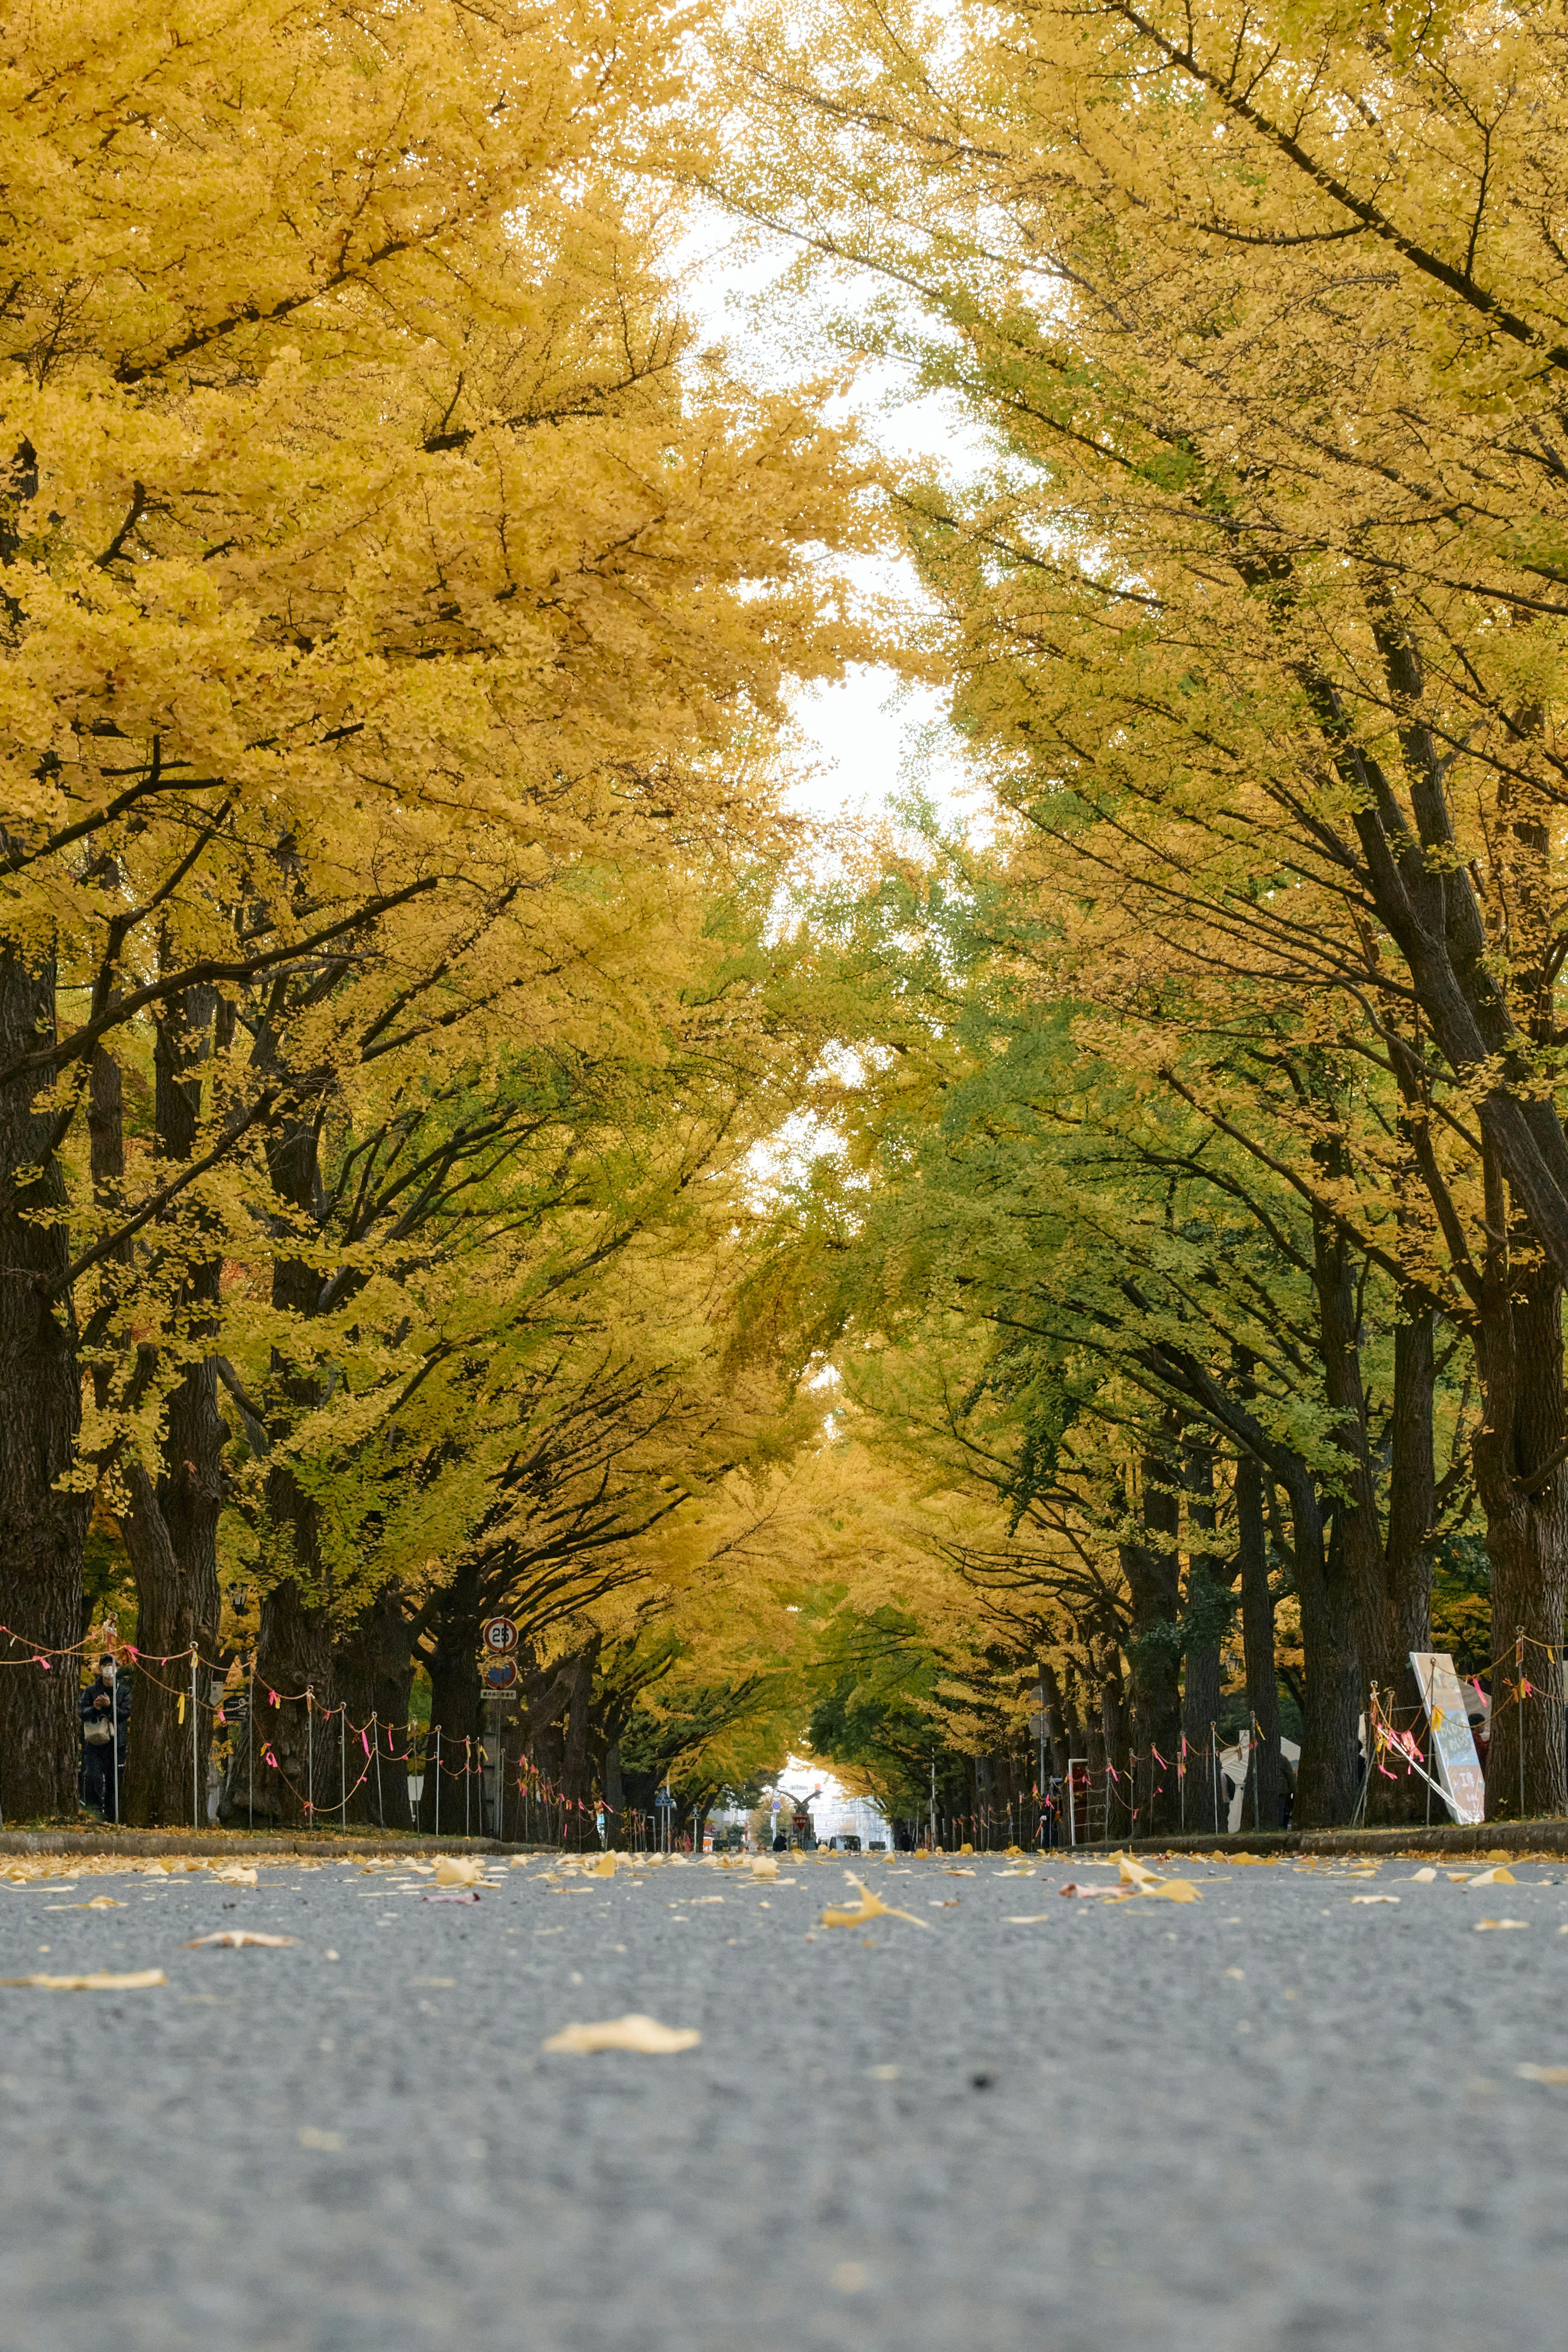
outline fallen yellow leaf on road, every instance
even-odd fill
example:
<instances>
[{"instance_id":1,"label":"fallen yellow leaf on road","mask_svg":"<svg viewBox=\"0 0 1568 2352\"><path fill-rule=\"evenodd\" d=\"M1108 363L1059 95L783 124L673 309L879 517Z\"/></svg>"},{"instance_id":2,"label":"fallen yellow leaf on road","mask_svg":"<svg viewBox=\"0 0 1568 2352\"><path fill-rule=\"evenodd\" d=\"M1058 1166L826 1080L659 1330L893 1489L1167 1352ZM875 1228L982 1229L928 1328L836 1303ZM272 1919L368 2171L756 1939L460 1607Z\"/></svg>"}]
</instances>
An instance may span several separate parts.
<instances>
[{"instance_id":1,"label":"fallen yellow leaf on road","mask_svg":"<svg viewBox=\"0 0 1568 2352\"><path fill-rule=\"evenodd\" d=\"M1568 2066L1545 2066L1523 2063L1515 2068L1516 2074L1522 2079L1554 2085L1568 2085Z\"/></svg>"},{"instance_id":2,"label":"fallen yellow leaf on road","mask_svg":"<svg viewBox=\"0 0 1568 2352\"><path fill-rule=\"evenodd\" d=\"M116 1907L126 1907L121 1901L104 1895L100 1895L89 1899L81 1907L99 1909Z\"/></svg>"},{"instance_id":3,"label":"fallen yellow leaf on road","mask_svg":"<svg viewBox=\"0 0 1568 2352\"><path fill-rule=\"evenodd\" d=\"M124 1973L98 1972L78 1975L55 1975L42 1974L0 1979L0 1984L55 1990L113 1990L145 1989L165 1985L167 1980L164 1971L160 1969Z\"/></svg>"},{"instance_id":4,"label":"fallen yellow leaf on road","mask_svg":"<svg viewBox=\"0 0 1568 2352\"><path fill-rule=\"evenodd\" d=\"M1517 1883L1513 1874L1504 1866L1498 1866L1468 1877L1466 1883L1474 1885Z\"/></svg>"},{"instance_id":5,"label":"fallen yellow leaf on road","mask_svg":"<svg viewBox=\"0 0 1568 2352\"><path fill-rule=\"evenodd\" d=\"M602 2051L625 2051L646 2054L672 2054L699 2045L702 2036L697 2029L672 2029L646 2015L629 2014L620 2019L598 2023L571 2024L542 2042L544 2051L584 2055Z\"/></svg>"},{"instance_id":6,"label":"fallen yellow leaf on road","mask_svg":"<svg viewBox=\"0 0 1568 2352\"><path fill-rule=\"evenodd\" d=\"M1023 1915L1008 1916L1005 1924L1041 1924L1046 1922L1051 1915Z\"/></svg>"},{"instance_id":7,"label":"fallen yellow leaf on road","mask_svg":"<svg viewBox=\"0 0 1568 2352\"><path fill-rule=\"evenodd\" d=\"M210 1875L219 1884L253 1886L258 1884L257 1868L234 1864L213 1865Z\"/></svg>"},{"instance_id":8,"label":"fallen yellow leaf on road","mask_svg":"<svg viewBox=\"0 0 1568 2352\"><path fill-rule=\"evenodd\" d=\"M295 1945L299 1939L289 1936L281 1936L228 1928L186 1942L185 1948L198 1948L205 1947L240 1948L245 1947L281 1948Z\"/></svg>"},{"instance_id":9,"label":"fallen yellow leaf on road","mask_svg":"<svg viewBox=\"0 0 1568 2352\"><path fill-rule=\"evenodd\" d=\"M1181 1903L1191 1903L1202 1900L1201 1891L1195 1882L1177 1879L1170 1881L1145 1891L1154 1898Z\"/></svg>"},{"instance_id":10,"label":"fallen yellow leaf on road","mask_svg":"<svg viewBox=\"0 0 1568 2352\"><path fill-rule=\"evenodd\" d=\"M913 1915L885 1904L852 1874L845 1872L846 1878L858 1891L859 1900L856 1906L828 1906L823 1912L820 1925L829 1927L850 1927L863 1925L879 1916L897 1917L930 1932L931 1923L921 1922Z\"/></svg>"},{"instance_id":11,"label":"fallen yellow leaf on road","mask_svg":"<svg viewBox=\"0 0 1568 2352\"><path fill-rule=\"evenodd\" d=\"M1412 1883L1428 1884L1436 1881L1437 1874L1435 1867L1428 1865L1421 1868L1412 1874Z\"/></svg>"},{"instance_id":12,"label":"fallen yellow leaf on road","mask_svg":"<svg viewBox=\"0 0 1568 2352\"><path fill-rule=\"evenodd\" d=\"M1389 1895L1359 1895L1349 1898L1352 1905L1397 1904L1401 1899Z\"/></svg>"},{"instance_id":13,"label":"fallen yellow leaf on road","mask_svg":"<svg viewBox=\"0 0 1568 2352\"><path fill-rule=\"evenodd\" d=\"M1508 1918L1498 1919L1487 1918L1476 1924L1476 1931L1519 1929L1526 1927L1527 1922Z\"/></svg>"},{"instance_id":14,"label":"fallen yellow leaf on road","mask_svg":"<svg viewBox=\"0 0 1568 2352\"><path fill-rule=\"evenodd\" d=\"M484 1883L484 1864L479 1860L441 1854L437 1857L434 1874L437 1885L469 1886Z\"/></svg>"}]
</instances>

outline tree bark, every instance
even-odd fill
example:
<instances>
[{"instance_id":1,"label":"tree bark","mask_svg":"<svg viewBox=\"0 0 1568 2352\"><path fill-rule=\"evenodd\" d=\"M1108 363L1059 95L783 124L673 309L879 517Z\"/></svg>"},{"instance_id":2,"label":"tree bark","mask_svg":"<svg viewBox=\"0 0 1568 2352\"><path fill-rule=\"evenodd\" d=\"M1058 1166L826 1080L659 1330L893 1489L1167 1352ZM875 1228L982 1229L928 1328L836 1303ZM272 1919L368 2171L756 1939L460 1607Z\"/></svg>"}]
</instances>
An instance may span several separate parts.
<instances>
[{"instance_id":1,"label":"tree bark","mask_svg":"<svg viewBox=\"0 0 1568 2352\"><path fill-rule=\"evenodd\" d=\"M1548 1469L1564 1441L1561 1283L1553 1266L1536 1255L1516 1275L1500 1249L1489 1273L1477 1336L1486 1411L1472 1450L1478 1489L1486 1515L1492 1580L1493 1703L1487 1776L1488 1818L1533 1818L1568 1811L1568 1773L1565 1769L1562 1654L1568 1580L1568 1478L1561 1466Z\"/></svg>"},{"instance_id":2,"label":"tree bark","mask_svg":"<svg viewBox=\"0 0 1568 2352\"><path fill-rule=\"evenodd\" d=\"M401 1830L413 1828L406 1761L408 1713L414 1670L409 1628L397 1586L384 1586L352 1627L339 1639L333 1658L333 1680L338 1701L349 1708L348 1822Z\"/></svg>"},{"instance_id":3,"label":"tree bark","mask_svg":"<svg viewBox=\"0 0 1568 2352\"><path fill-rule=\"evenodd\" d=\"M436 1731L441 1732L440 1823L443 1835L461 1832L464 1816L464 1769L477 1755L481 1728L481 1685L479 1657L480 1591L479 1564L470 1557L462 1562L440 1595L431 1622L432 1645L426 1660L432 1689L429 1743L419 1816L421 1829L433 1833L437 1818Z\"/></svg>"},{"instance_id":4,"label":"tree bark","mask_svg":"<svg viewBox=\"0 0 1568 2352\"><path fill-rule=\"evenodd\" d=\"M1237 1551L1240 1577L1247 1701L1254 1728L1253 1790L1258 1827L1268 1830L1279 1825L1281 1780L1278 1685L1275 1665L1274 1601L1269 1584L1261 1465L1248 1454L1238 1461L1237 1478Z\"/></svg>"},{"instance_id":5,"label":"tree bark","mask_svg":"<svg viewBox=\"0 0 1568 2352\"><path fill-rule=\"evenodd\" d=\"M1131 1602L1128 1649L1137 1726L1130 1827L1141 1837L1171 1832L1178 1821L1180 1796L1176 1772L1181 1735L1179 1499L1171 1465L1151 1452L1142 1465L1142 1516L1146 1540L1121 1546L1121 1563Z\"/></svg>"},{"instance_id":6,"label":"tree bark","mask_svg":"<svg viewBox=\"0 0 1568 2352\"><path fill-rule=\"evenodd\" d=\"M310 1601L297 1579L288 1577L262 1596L256 1685L256 1809L290 1825L310 1825L316 1817L331 1811L337 1788L338 1750L334 1727L330 1729L326 1716L335 1698L333 1675L334 1635L330 1612Z\"/></svg>"},{"instance_id":7,"label":"tree bark","mask_svg":"<svg viewBox=\"0 0 1568 2352\"><path fill-rule=\"evenodd\" d=\"M1423 1698L1409 1656L1429 1649L1433 1538L1436 1511L1433 1426L1435 1385L1435 1316L1423 1303L1405 1298L1394 1338L1394 1382L1390 1433L1389 1494L1382 1579L1366 1609L1360 1638L1368 1686L1378 1685L1381 1707L1391 1712L1396 1729L1410 1732L1429 1757ZM1431 1796L1426 1782L1385 1756L1383 1769L1373 1768L1365 1811L1368 1823L1407 1824L1426 1820Z\"/></svg>"},{"instance_id":8,"label":"tree bark","mask_svg":"<svg viewBox=\"0 0 1568 2352\"><path fill-rule=\"evenodd\" d=\"M77 1815L80 1741L78 1671L71 1653L80 1638L83 1549L90 1507L88 1496L62 1491L59 1483L75 1466L81 1413L75 1315L62 1282L70 1263L64 1176L53 1145L55 1120L35 1108L32 1082L25 1078L0 1087L0 1797L6 1825ZM48 1046L56 1036L55 962L47 956L30 961L10 942L0 944L0 1066ZM48 1656L47 1667L16 1664L37 1654Z\"/></svg>"},{"instance_id":9,"label":"tree bark","mask_svg":"<svg viewBox=\"0 0 1568 2352\"><path fill-rule=\"evenodd\" d=\"M1214 1496L1214 1456L1210 1444L1189 1445L1183 1475L1188 1500L1188 1567L1184 1622L1191 1631L1185 1654L1181 1728L1185 1748L1183 1794L1178 1797L1178 1817L1192 1832L1220 1833L1224 1828L1223 1805L1214 1765L1217 1720L1222 1700L1222 1613L1227 1622L1234 1606L1229 1591L1237 1573L1235 1562L1223 1562L1215 1550L1216 1516Z\"/></svg>"}]
</instances>

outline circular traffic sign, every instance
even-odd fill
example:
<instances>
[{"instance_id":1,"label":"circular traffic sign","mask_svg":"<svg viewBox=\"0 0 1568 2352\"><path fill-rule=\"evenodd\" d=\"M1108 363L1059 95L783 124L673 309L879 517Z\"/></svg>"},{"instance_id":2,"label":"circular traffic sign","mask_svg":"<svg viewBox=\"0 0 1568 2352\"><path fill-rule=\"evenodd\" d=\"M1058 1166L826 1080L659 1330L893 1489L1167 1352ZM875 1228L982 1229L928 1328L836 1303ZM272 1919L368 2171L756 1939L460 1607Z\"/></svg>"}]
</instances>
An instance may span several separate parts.
<instances>
[{"instance_id":1,"label":"circular traffic sign","mask_svg":"<svg viewBox=\"0 0 1568 2352\"><path fill-rule=\"evenodd\" d=\"M485 1679L488 1688L499 1692L509 1690L516 1686L519 1679L518 1667L513 1660L502 1659L490 1664L485 1669Z\"/></svg>"},{"instance_id":2,"label":"circular traffic sign","mask_svg":"<svg viewBox=\"0 0 1568 2352\"><path fill-rule=\"evenodd\" d=\"M494 1657L509 1657L517 1649L519 1639L518 1628L513 1621L503 1615L486 1620L480 1630L481 1643L486 1653Z\"/></svg>"}]
</instances>

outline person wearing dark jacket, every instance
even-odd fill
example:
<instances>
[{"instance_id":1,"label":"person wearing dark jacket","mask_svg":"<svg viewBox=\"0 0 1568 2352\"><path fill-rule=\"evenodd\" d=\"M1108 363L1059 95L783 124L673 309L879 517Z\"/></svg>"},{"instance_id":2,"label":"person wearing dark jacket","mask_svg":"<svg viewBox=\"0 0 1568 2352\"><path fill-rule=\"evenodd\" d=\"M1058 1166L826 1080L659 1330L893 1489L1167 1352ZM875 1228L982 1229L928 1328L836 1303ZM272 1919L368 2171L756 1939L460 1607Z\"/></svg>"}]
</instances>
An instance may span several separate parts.
<instances>
[{"instance_id":1,"label":"person wearing dark jacket","mask_svg":"<svg viewBox=\"0 0 1568 2352\"><path fill-rule=\"evenodd\" d=\"M82 1792L85 1803L99 1808L105 1821L118 1821L120 1790L125 1769L132 1696L130 1684L118 1676L114 1659L106 1654L99 1659L97 1678L81 1692L79 1710L83 1727Z\"/></svg>"}]
</instances>

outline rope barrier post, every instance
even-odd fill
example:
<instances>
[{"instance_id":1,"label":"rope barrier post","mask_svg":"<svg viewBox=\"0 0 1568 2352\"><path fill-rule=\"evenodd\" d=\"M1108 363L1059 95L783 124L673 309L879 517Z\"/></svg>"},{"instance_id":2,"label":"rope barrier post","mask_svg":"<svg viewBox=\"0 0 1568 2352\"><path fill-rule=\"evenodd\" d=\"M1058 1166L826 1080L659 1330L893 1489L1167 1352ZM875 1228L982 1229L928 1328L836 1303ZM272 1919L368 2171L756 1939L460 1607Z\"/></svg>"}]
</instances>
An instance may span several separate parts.
<instances>
[{"instance_id":1,"label":"rope barrier post","mask_svg":"<svg viewBox=\"0 0 1568 2352\"><path fill-rule=\"evenodd\" d=\"M471 1780L472 1774L471 1735L465 1735L465 1752L464 1780L465 1783L465 1839L471 1837Z\"/></svg>"},{"instance_id":2,"label":"rope barrier post","mask_svg":"<svg viewBox=\"0 0 1568 2352\"><path fill-rule=\"evenodd\" d=\"M374 1747L376 1780L376 1801L378 1826L384 1829L385 1825L382 1789L381 1757L378 1719L374 1711L371 1722L371 1732Z\"/></svg>"},{"instance_id":3,"label":"rope barrier post","mask_svg":"<svg viewBox=\"0 0 1568 2352\"><path fill-rule=\"evenodd\" d=\"M194 1643L191 1653L191 1697L193 1755L193 1824L198 1831L200 1827L199 1753L199 1721L197 1691L198 1651Z\"/></svg>"},{"instance_id":4,"label":"rope barrier post","mask_svg":"<svg viewBox=\"0 0 1568 2352\"><path fill-rule=\"evenodd\" d=\"M440 1790L440 1759L441 1727L437 1722L435 1731L435 1789L434 1810L435 1835L438 1838L440 1833L439 1818Z\"/></svg>"},{"instance_id":5,"label":"rope barrier post","mask_svg":"<svg viewBox=\"0 0 1568 2352\"><path fill-rule=\"evenodd\" d=\"M255 1711L256 1663L253 1652L249 1675L249 1702L247 1711L247 1822L249 1829L254 1830L254 1773L255 1753L254 1720Z\"/></svg>"},{"instance_id":6,"label":"rope barrier post","mask_svg":"<svg viewBox=\"0 0 1568 2352\"><path fill-rule=\"evenodd\" d=\"M346 1832L346 1702L340 1706L340 1781L341 1801L341 1828Z\"/></svg>"},{"instance_id":7,"label":"rope barrier post","mask_svg":"<svg viewBox=\"0 0 1568 2352\"><path fill-rule=\"evenodd\" d=\"M1249 1711L1249 1761L1252 1767L1252 1779L1255 1834L1260 1828L1259 1807L1259 1779L1258 1762L1258 1725L1255 1712Z\"/></svg>"},{"instance_id":8,"label":"rope barrier post","mask_svg":"<svg viewBox=\"0 0 1568 2352\"><path fill-rule=\"evenodd\" d=\"M1222 1825L1220 1816L1220 1777L1219 1772L1216 1725L1211 1720L1211 1773L1215 1829L1216 1836L1221 1833ZM1224 1826L1228 1829L1228 1816Z\"/></svg>"},{"instance_id":9,"label":"rope barrier post","mask_svg":"<svg viewBox=\"0 0 1568 2352\"><path fill-rule=\"evenodd\" d=\"M116 1679L111 1694L111 1774L115 1823L119 1825L121 1815L118 1725L118 1664L115 1670Z\"/></svg>"},{"instance_id":10,"label":"rope barrier post","mask_svg":"<svg viewBox=\"0 0 1568 2352\"><path fill-rule=\"evenodd\" d=\"M314 1740L313 1736L313 1685L308 1685L306 1689L308 1781L307 1810L310 1827L314 1825L313 1771Z\"/></svg>"}]
</instances>

